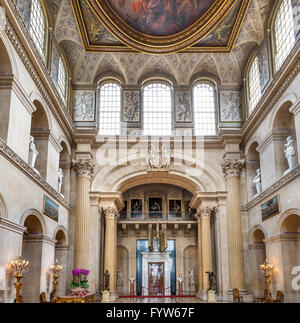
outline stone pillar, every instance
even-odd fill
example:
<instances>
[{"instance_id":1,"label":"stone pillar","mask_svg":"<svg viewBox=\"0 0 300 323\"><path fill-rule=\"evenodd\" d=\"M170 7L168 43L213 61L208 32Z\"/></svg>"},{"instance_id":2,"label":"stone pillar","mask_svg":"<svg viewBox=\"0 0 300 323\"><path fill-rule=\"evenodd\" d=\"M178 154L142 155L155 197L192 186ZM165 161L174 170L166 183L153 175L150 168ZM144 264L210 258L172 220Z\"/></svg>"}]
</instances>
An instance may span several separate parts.
<instances>
[{"instance_id":1,"label":"stone pillar","mask_svg":"<svg viewBox=\"0 0 300 323\"><path fill-rule=\"evenodd\" d=\"M245 289L244 278L244 271L243 248L242 221L240 203L239 180L239 175L246 161L238 159L233 159L231 160L225 160L222 166L224 175L225 175L228 195L227 196L227 225L228 247L229 269L229 285L230 289L237 288L241 290Z\"/></svg>"},{"instance_id":2,"label":"stone pillar","mask_svg":"<svg viewBox=\"0 0 300 323\"><path fill-rule=\"evenodd\" d=\"M203 289L202 272L202 238L201 219L201 215L200 213L196 213L195 216L197 220L198 228L198 269L198 284L197 297L200 298L201 298L201 293Z\"/></svg>"},{"instance_id":3,"label":"stone pillar","mask_svg":"<svg viewBox=\"0 0 300 323\"><path fill-rule=\"evenodd\" d=\"M209 283L208 276L207 272L212 272L212 252L211 233L210 222L211 216L214 212L214 209L207 207L202 207L200 210L201 221L202 235L202 277L203 291L205 292L207 291L209 287Z\"/></svg>"},{"instance_id":4,"label":"stone pillar","mask_svg":"<svg viewBox=\"0 0 300 323\"><path fill-rule=\"evenodd\" d=\"M104 271L108 270L110 277L109 281L110 293L110 301L115 301L118 299L117 290L116 280L117 268L117 224L119 217L118 211L116 207L109 207L104 210L106 222L105 243L105 252L104 267Z\"/></svg>"},{"instance_id":5,"label":"stone pillar","mask_svg":"<svg viewBox=\"0 0 300 323\"><path fill-rule=\"evenodd\" d=\"M74 169L77 174L78 178L77 183L77 201L76 206L75 229L75 243L74 250L75 248L74 263L74 267L89 269L89 235L90 231L89 210L90 204L89 199L90 184L91 178L94 172L94 167L90 160L83 160L79 160L73 161L73 165Z\"/></svg>"}]
</instances>

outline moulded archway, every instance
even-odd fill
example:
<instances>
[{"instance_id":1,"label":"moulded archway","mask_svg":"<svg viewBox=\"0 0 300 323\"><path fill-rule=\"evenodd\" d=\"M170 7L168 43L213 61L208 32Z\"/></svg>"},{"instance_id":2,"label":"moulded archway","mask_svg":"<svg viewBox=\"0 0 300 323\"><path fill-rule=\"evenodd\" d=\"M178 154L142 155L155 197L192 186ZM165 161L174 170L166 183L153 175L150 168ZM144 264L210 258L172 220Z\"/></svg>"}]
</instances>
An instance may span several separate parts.
<instances>
[{"instance_id":1,"label":"moulded archway","mask_svg":"<svg viewBox=\"0 0 300 323\"><path fill-rule=\"evenodd\" d=\"M24 275L22 293L23 298L25 303L35 303L39 301L40 290L41 282L41 278L43 246L41 240L43 236L43 225L40 220L36 213L34 214L29 212L24 219L24 225L27 229L23 236L22 253L22 257L28 261L29 261L29 271Z\"/></svg>"},{"instance_id":2,"label":"moulded archway","mask_svg":"<svg viewBox=\"0 0 300 323\"><path fill-rule=\"evenodd\" d=\"M294 289L292 283L291 283L295 277L292 272L294 267L299 266L300 260L300 216L295 212L294 214L291 209L281 217L280 222L280 240L282 260L282 265L281 267L283 272L284 292L285 301L290 302L298 302L299 292Z\"/></svg>"},{"instance_id":3,"label":"moulded archway","mask_svg":"<svg viewBox=\"0 0 300 323\"><path fill-rule=\"evenodd\" d=\"M255 298L256 297L263 297L265 285L264 281L264 277L260 271L260 265L263 264L266 258L266 248L265 244L266 234L264 229L260 226L255 226L251 231L250 229L249 238L250 242L248 246L249 246L250 268L250 279L251 283L250 287Z\"/></svg>"},{"instance_id":4,"label":"moulded archway","mask_svg":"<svg viewBox=\"0 0 300 323\"><path fill-rule=\"evenodd\" d=\"M128 294L129 268L129 252L127 248L119 245L117 248L117 289L120 295L124 294Z\"/></svg>"},{"instance_id":5,"label":"moulded archway","mask_svg":"<svg viewBox=\"0 0 300 323\"><path fill-rule=\"evenodd\" d=\"M183 252L184 271L183 275L184 279L184 284L183 288L185 293L190 293L189 286L189 273L190 269L193 269L195 276L196 289L197 291L200 287L198 286L199 278L199 274L198 253L198 247L195 245L190 245L185 248Z\"/></svg>"}]
</instances>

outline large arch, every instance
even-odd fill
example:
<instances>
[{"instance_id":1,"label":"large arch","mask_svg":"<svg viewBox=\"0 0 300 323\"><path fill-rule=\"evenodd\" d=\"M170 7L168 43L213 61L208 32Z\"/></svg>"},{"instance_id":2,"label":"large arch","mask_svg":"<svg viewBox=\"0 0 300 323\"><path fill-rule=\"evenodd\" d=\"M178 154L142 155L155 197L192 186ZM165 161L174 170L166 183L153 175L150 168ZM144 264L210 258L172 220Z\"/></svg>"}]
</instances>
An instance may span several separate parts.
<instances>
[{"instance_id":1,"label":"large arch","mask_svg":"<svg viewBox=\"0 0 300 323\"><path fill-rule=\"evenodd\" d=\"M23 226L24 226L25 222L28 217L32 215L36 217L39 220L42 227L42 233L43 235L47 235L47 226L44 218L40 212L35 209L27 209L22 215L20 221L20 225Z\"/></svg>"},{"instance_id":2,"label":"large arch","mask_svg":"<svg viewBox=\"0 0 300 323\"><path fill-rule=\"evenodd\" d=\"M149 172L145 163L144 157L139 156L139 157L133 154L119 160L118 165L115 165L103 167L95 176L91 186L91 191L112 192L120 191L124 192L129 189L138 185L160 183L170 184L185 188L193 194L198 191L214 192L219 191L225 191L225 187L224 178L212 166L205 162L199 162L194 158L190 156L183 156L179 154L175 154L171 159L172 162L177 163L181 162L184 167L178 166L171 166L169 171L165 171ZM97 155L97 160L100 161L103 155ZM190 168L190 172L186 170Z\"/></svg>"}]
</instances>

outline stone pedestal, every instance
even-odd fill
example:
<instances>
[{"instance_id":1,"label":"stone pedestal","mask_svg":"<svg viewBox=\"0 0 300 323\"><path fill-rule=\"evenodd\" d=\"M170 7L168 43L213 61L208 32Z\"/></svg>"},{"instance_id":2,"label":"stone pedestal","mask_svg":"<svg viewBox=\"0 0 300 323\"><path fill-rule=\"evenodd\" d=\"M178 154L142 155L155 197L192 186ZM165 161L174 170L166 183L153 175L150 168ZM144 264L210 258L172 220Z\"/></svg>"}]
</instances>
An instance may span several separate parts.
<instances>
[{"instance_id":1,"label":"stone pedestal","mask_svg":"<svg viewBox=\"0 0 300 323\"><path fill-rule=\"evenodd\" d=\"M195 295L196 293L196 289L195 284L190 284L189 287L190 295Z\"/></svg>"},{"instance_id":2,"label":"stone pedestal","mask_svg":"<svg viewBox=\"0 0 300 323\"><path fill-rule=\"evenodd\" d=\"M110 301L110 295L109 291L103 291L102 298L102 302L105 303L107 302L108 304Z\"/></svg>"},{"instance_id":3,"label":"stone pedestal","mask_svg":"<svg viewBox=\"0 0 300 323\"><path fill-rule=\"evenodd\" d=\"M212 290L210 290L207 292L208 298L208 303L217 303L216 298L216 292Z\"/></svg>"},{"instance_id":4,"label":"stone pedestal","mask_svg":"<svg viewBox=\"0 0 300 323\"><path fill-rule=\"evenodd\" d=\"M135 295L134 288L134 282L130 282L130 294L129 292L130 296L131 296Z\"/></svg>"}]
</instances>

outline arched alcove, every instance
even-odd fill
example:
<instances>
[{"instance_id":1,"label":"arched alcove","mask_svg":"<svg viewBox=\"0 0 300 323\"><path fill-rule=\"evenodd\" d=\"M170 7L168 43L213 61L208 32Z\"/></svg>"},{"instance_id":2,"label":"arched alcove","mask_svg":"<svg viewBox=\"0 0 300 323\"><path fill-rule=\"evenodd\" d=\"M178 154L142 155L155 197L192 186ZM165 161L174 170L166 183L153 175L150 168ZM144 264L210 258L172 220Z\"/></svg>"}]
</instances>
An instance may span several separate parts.
<instances>
[{"instance_id":1,"label":"arched alcove","mask_svg":"<svg viewBox=\"0 0 300 323\"><path fill-rule=\"evenodd\" d=\"M250 200L260 192L257 188L255 183L253 182L255 177L259 174L256 173L261 169L260 162L260 156L258 151L257 150L257 149L259 145L255 140L250 146L246 154L247 175L248 199Z\"/></svg>"},{"instance_id":2,"label":"arched alcove","mask_svg":"<svg viewBox=\"0 0 300 323\"><path fill-rule=\"evenodd\" d=\"M63 175L61 188L59 188L60 183L59 185L58 183L58 189L65 199L69 200L70 188L70 177L71 159L70 150L66 143L63 140L61 143L62 151L60 152L59 161L59 171L62 170Z\"/></svg>"},{"instance_id":3,"label":"arched alcove","mask_svg":"<svg viewBox=\"0 0 300 323\"><path fill-rule=\"evenodd\" d=\"M184 269L183 278L184 276L184 291L185 293L189 293L189 269L193 269L195 274L196 290L200 289L199 288L198 284L199 280L199 274L198 253L198 247L194 245L189 245L191 246L186 247L183 253Z\"/></svg>"},{"instance_id":4,"label":"arched alcove","mask_svg":"<svg viewBox=\"0 0 300 323\"><path fill-rule=\"evenodd\" d=\"M58 227L55 236L56 243L55 246L55 257L54 255L55 262L59 263L63 268L59 276L59 283L57 287L57 296L61 296L66 295L67 285L66 286L67 279L67 275L68 253L68 240L66 234L66 229L63 227Z\"/></svg>"},{"instance_id":5,"label":"arched alcove","mask_svg":"<svg viewBox=\"0 0 300 323\"><path fill-rule=\"evenodd\" d=\"M292 104L290 101L287 101L279 108L273 120L273 125L272 130L274 134L277 138L274 141L275 167L278 178L285 174L289 167L288 161L285 155L285 146L283 146L287 143L287 139L290 135L293 139L294 143L293 144L296 151L297 144L296 142L295 125L294 116L289 110ZM297 154L294 155L297 156Z\"/></svg>"},{"instance_id":6,"label":"arched alcove","mask_svg":"<svg viewBox=\"0 0 300 323\"><path fill-rule=\"evenodd\" d=\"M297 302L299 295L299 291L294 290L293 287L292 282L295 277L292 273L293 267L299 266L300 262L300 216L296 214L291 214L284 218L281 224L280 231L281 252L282 256L282 265L284 284L284 294L286 302Z\"/></svg>"},{"instance_id":7,"label":"arched alcove","mask_svg":"<svg viewBox=\"0 0 300 323\"><path fill-rule=\"evenodd\" d=\"M22 294L25 303L32 303L39 302L40 289L41 283L41 275L43 246L41 241L43 234L43 226L39 219L36 215L30 214L25 218L24 225L27 229L23 236L22 253L22 257L28 261L29 261L29 271L24 275L23 282Z\"/></svg>"},{"instance_id":8,"label":"arched alcove","mask_svg":"<svg viewBox=\"0 0 300 323\"><path fill-rule=\"evenodd\" d=\"M48 148L50 132L49 121L48 117L44 108L39 101L35 100L34 103L36 110L32 115L31 130L31 135L34 139L34 143L36 150L38 153L35 162L31 163L31 157L29 157L29 163L39 172L42 177L46 179L47 174L48 154Z\"/></svg>"},{"instance_id":9,"label":"arched alcove","mask_svg":"<svg viewBox=\"0 0 300 323\"><path fill-rule=\"evenodd\" d=\"M118 292L120 295L124 294L128 294L129 290L129 284L128 286L129 278L129 252L127 248L123 246L118 246L117 249L117 288Z\"/></svg>"},{"instance_id":10,"label":"arched alcove","mask_svg":"<svg viewBox=\"0 0 300 323\"><path fill-rule=\"evenodd\" d=\"M256 227L250 231L250 243L249 243L251 276L251 287L254 297L263 297L265 288L264 277L260 270L260 265L264 263L266 259L266 247L264 241L266 237L264 232L261 227Z\"/></svg>"},{"instance_id":11,"label":"arched alcove","mask_svg":"<svg viewBox=\"0 0 300 323\"><path fill-rule=\"evenodd\" d=\"M1 103L0 110L0 137L3 141L7 142L7 138L9 125L10 114L11 94L11 86L1 86L0 93L0 99ZM0 38L0 51L1 55L0 60L0 76L3 83L7 78L7 82L11 83L12 81L11 76L12 78L12 68L10 58L5 46L2 40Z\"/></svg>"}]
</instances>

